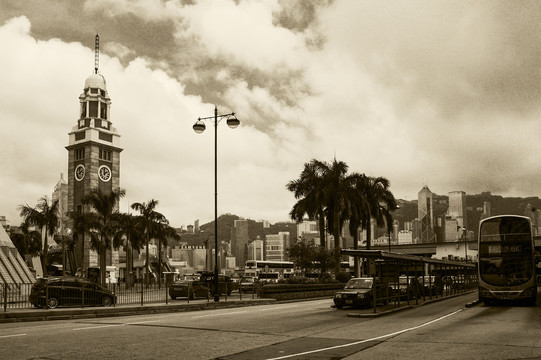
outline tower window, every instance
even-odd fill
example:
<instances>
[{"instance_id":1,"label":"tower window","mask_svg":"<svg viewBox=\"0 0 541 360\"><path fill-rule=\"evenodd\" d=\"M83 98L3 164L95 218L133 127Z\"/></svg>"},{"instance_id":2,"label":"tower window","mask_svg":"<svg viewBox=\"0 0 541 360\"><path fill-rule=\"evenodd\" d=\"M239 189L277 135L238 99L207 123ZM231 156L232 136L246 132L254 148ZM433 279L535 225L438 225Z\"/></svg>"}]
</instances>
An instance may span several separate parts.
<instances>
[{"instance_id":1,"label":"tower window","mask_svg":"<svg viewBox=\"0 0 541 360\"><path fill-rule=\"evenodd\" d=\"M75 160L80 160L85 158L85 150L86 149L83 148L75 150Z\"/></svg>"},{"instance_id":2,"label":"tower window","mask_svg":"<svg viewBox=\"0 0 541 360\"><path fill-rule=\"evenodd\" d=\"M101 111L100 117L103 119L107 119L107 104L102 102L100 104L100 113Z\"/></svg>"},{"instance_id":3,"label":"tower window","mask_svg":"<svg viewBox=\"0 0 541 360\"><path fill-rule=\"evenodd\" d=\"M99 151L99 159L109 161L111 161L112 155L112 153L113 152L101 149Z\"/></svg>"},{"instance_id":4,"label":"tower window","mask_svg":"<svg viewBox=\"0 0 541 360\"><path fill-rule=\"evenodd\" d=\"M89 116L94 118L98 117L98 101L89 101Z\"/></svg>"},{"instance_id":5,"label":"tower window","mask_svg":"<svg viewBox=\"0 0 541 360\"><path fill-rule=\"evenodd\" d=\"M110 142L114 141L111 134L107 134L103 132L100 131L99 134L99 139L102 140Z\"/></svg>"},{"instance_id":6,"label":"tower window","mask_svg":"<svg viewBox=\"0 0 541 360\"><path fill-rule=\"evenodd\" d=\"M81 118L85 118L86 116L86 102L83 102L81 105Z\"/></svg>"},{"instance_id":7,"label":"tower window","mask_svg":"<svg viewBox=\"0 0 541 360\"><path fill-rule=\"evenodd\" d=\"M91 94L97 94L99 93L99 89L97 88L91 88L90 91Z\"/></svg>"}]
</instances>

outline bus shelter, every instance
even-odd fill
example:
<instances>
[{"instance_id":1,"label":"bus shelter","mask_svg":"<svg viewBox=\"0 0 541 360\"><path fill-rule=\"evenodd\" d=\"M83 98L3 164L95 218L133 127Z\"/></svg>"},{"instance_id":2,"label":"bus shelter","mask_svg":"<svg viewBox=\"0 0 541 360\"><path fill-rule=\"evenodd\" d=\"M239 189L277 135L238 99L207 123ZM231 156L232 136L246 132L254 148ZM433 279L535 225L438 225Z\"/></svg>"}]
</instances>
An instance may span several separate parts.
<instances>
[{"instance_id":1,"label":"bus shelter","mask_svg":"<svg viewBox=\"0 0 541 360\"><path fill-rule=\"evenodd\" d=\"M448 260L441 260L419 256L389 252L381 250L364 250L342 249L341 254L359 258L359 263L362 264L360 276L367 276L372 277L380 284L385 284L389 290L387 303L394 301L398 305L402 300L406 302L424 300L452 295L459 293L473 290L477 288L477 263L460 262Z\"/></svg>"}]
</instances>

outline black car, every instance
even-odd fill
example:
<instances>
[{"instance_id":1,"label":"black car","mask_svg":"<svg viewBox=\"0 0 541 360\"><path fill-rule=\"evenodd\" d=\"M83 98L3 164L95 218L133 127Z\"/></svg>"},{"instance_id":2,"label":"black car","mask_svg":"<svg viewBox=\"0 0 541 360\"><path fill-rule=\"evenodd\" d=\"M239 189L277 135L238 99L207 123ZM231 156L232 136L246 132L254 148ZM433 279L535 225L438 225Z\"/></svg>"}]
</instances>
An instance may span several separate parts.
<instances>
[{"instance_id":1,"label":"black car","mask_svg":"<svg viewBox=\"0 0 541 360\"><path fill-rule=\"evenodd\" d=\"M223 294L230 295L233 289L233 281L230 276L224 275L218 275L218 295ZM200 282L207 285L209 289L211 295L214 296L215 292L215 278L213 272L203 272L200 277Z\"/></svg>"},{"instance_id":2,"label":"black car","mask_svg":"<svg viewBox=\"0 0 541 360\"><path fill-rule=\"evenodd\" d=\"M116 303L116 296L113 292L108 290L89 280L73 276L56 276L38 279L33 285L29 297L29 302L36 307L42 307L55 308L59 306L110 306Z\"/></svg>"},{"instance_id":3,"label":"black car","mask_svg":"<svg viewBox=\"0 0 541 360\"><path fill-rule=\"evenodd\" d=\"M333 300L335 304L336 308L340 309L344 306L362 306L369 307L373 306L373 298L374 288L376 291L376 301L387 304L387 297L391 290L385 283L384 285L376 283L374 287L374 279L370 277L365 277L363 278L351 278L346 284L343 290L337 292L335 295Z\"/></svg>"},{"instance_id":4,"label":"black car","mask_svg":"<svg viewBox=\"0 0 541 360\"><path fill-rule=\"evenodd\" d=\"M208 286L203 284L198 280L181 280L172 284L169 288L169 293L170 297L174 300L179 297L185 297L190 299L203 298L209 299L209 290Z\"/></svg>"}]
</instances>

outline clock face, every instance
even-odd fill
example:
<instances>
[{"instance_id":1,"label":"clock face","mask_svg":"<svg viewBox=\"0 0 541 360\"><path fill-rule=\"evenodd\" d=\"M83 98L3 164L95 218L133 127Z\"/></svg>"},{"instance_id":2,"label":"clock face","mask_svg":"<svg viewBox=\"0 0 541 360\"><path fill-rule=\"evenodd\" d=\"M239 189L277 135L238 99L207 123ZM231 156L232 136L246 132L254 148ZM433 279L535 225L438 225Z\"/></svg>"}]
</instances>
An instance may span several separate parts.
<instances>
[{"instance_id":1,"label":"clock face","mask_svg":"<svg viewBox=\"0 0 541 360\"><path fill-rule=\"evenodd\" d=\"M81 164L77 166L75 170L75 178L77 181L81 181L84 178L85 174L85 169L84 165Z\"/></svg>"},{"instance_id":2,"label":"clock face","mask_svg":"<svg viewBox=\"0 0 541 360\"><path fill-rule=\"evenodd\" d=\"M107 182L111 179L111 171L109 167L105 165L103 165L99 167L98 171L99 177L102 181Z\"/></svg>"}]
</instances>

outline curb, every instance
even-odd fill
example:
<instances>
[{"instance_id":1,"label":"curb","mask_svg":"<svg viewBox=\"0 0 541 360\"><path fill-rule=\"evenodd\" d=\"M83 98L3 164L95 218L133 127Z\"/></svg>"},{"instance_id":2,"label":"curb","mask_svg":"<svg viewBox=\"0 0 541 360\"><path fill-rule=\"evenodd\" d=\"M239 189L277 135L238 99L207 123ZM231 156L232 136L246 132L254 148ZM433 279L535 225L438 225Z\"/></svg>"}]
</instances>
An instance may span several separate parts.
<instances>
[{"instance_id":1,"label":"curb","mask_svg":"<svg viewBox=\"0 0 541 360\"><path fill-rule=\"evenodd\" d=\"M427 300L420 304L414 305L411 304L391 309L384 311L373 313L374 312L368 313L348 313L346 317L370 318L373 318L383 316L401 311L408 309L412 309L418 307L433 303L468 294L475 291L471 291L463 293L459 294L456 294L435 299ZM466 307L470 307L478 304L480 302L477 300L470 303L465 304ZM369 311L373 311L372 307Z\"/></svg>"},{"instance_id":2,"label":"curb","mask_svg":"<svg viewBox=\"0 0 541 360\"><path fill-rule=\"evenodd\" d=\"M252 300L240 301L204 302L199 303L195 302L182 304L168 304L137 306L122 306L103 308L70 308L42 310L44 309L13 312L7 312L0 314L0 324L4 323L25 322L78 319L127 316L166 313L207 310L271 304L276 303L276 299L254 299Z\"/></svg>"}]
</instances>

